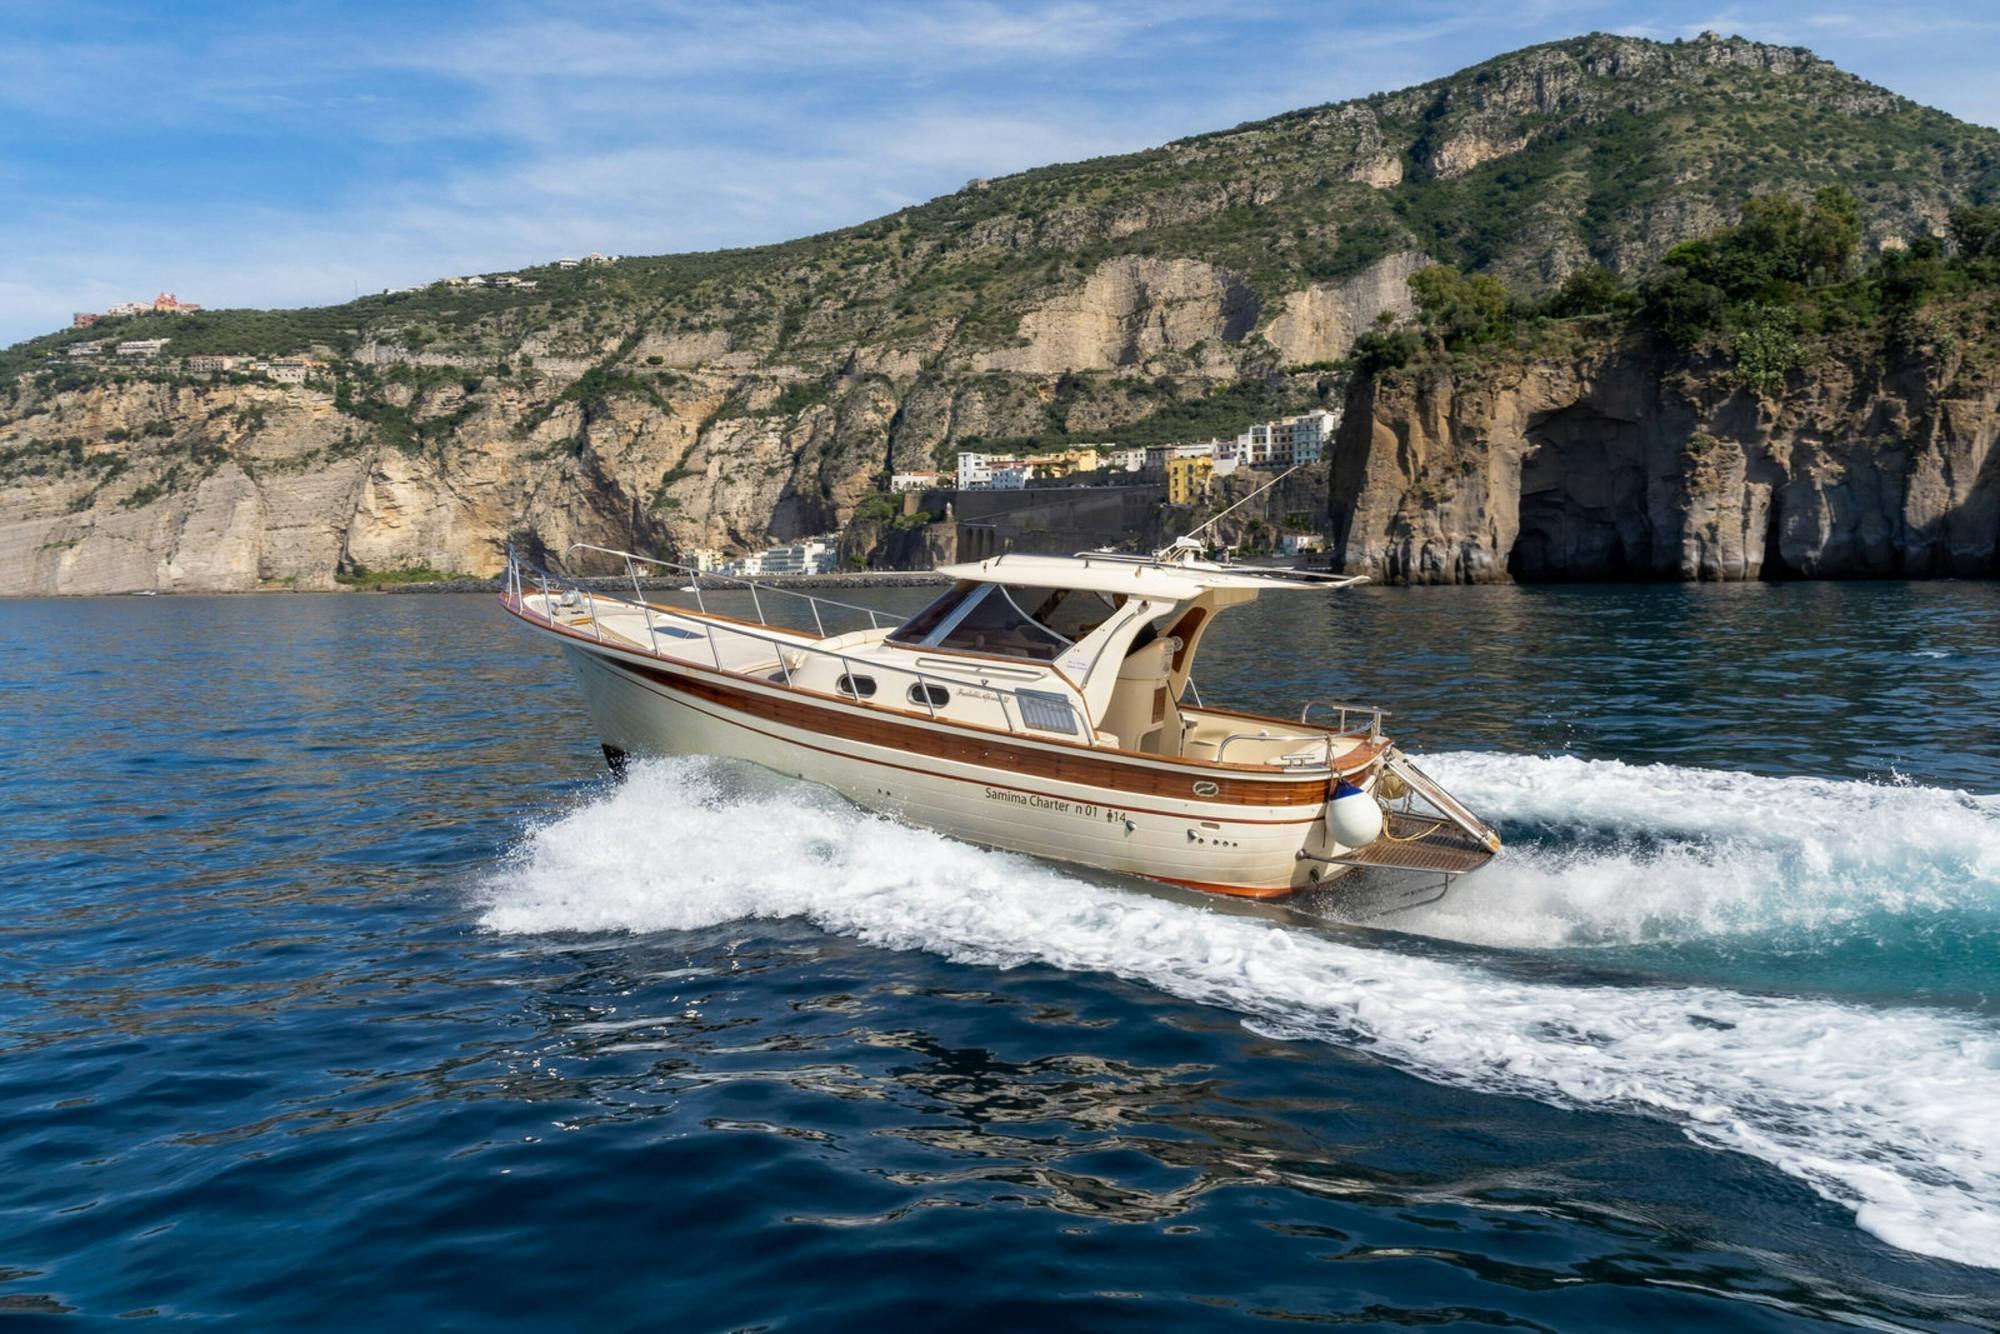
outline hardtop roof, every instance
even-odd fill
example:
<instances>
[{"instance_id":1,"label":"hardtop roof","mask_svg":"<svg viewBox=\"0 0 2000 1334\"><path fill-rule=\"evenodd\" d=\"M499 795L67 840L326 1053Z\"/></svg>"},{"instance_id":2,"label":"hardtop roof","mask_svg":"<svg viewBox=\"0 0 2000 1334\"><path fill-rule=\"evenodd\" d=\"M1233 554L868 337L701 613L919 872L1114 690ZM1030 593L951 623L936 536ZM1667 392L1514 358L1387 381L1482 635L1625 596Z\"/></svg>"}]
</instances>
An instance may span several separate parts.
<instances>
[{"instance_id":1,"label":"hardtop roof","mask_svg":"<svg viewBox=\"0 0 2000 1334\"><path fill-rule=\"evenodd\" d=\"M1359 579L1300 578L1290 571L1256 571L1203 564L1164 563L1112 553L1065 556L1009 553L979 561L939 567L936 572L955 579L1007 585L1071 589L1185 601L1212 589L1309 590L1343 586Z\"/></svg>"}]
</instances>

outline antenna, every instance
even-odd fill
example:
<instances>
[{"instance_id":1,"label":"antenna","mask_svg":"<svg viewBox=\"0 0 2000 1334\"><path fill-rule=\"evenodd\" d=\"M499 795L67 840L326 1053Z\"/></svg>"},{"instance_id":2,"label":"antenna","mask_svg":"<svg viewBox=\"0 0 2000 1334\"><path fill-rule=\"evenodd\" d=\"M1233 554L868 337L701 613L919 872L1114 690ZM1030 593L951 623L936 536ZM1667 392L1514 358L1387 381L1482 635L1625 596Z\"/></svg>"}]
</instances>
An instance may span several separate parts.
<instances>
[{"instance_id":1,"label":"antenna","mask_svg":"<svg viewBox=\"0 0 2000 1334\"><path fill-rule=\"evenodd\" d=\"M1184 551L1191 547L1199 549L1201 544L1196 540L1198 535L1231 513L1277 485L1305 465L1295 464L1274 478L1215 515L1201 525L1178 537L1166 547L1155 553L1155 559L1163 560L1177 551Z\"/></svg>"}]
</instances>

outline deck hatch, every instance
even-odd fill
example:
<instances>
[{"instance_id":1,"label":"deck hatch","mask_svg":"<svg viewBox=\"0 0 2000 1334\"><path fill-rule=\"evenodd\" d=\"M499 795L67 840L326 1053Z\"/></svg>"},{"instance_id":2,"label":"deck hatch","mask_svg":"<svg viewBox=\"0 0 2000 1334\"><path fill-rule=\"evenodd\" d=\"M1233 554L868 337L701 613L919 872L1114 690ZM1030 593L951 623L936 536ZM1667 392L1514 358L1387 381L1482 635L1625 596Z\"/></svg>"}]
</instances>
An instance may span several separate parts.
<instances>
[{"instance_id":1,"label":"deck hatch","mask_svg":"<svg viewBox=\"0 0 2000 1334\"><path fill-rule=\"evenodd\" d=\"M1075 735L1077 731L1075 713L1067 697L1052 692L1018 689L1014 692L1023 725L1036 730Z\"/></svg>"}]
</instances>

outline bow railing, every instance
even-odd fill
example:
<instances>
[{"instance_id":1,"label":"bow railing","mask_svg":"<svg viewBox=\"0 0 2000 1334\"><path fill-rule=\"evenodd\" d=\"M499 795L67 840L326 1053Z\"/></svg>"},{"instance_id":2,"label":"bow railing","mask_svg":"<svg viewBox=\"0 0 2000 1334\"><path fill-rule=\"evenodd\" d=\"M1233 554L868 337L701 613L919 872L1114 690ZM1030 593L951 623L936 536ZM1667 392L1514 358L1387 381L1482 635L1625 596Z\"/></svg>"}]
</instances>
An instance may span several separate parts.
<instances>
[{"instance_id":1,"label":"bow railing","mask_svg":"<svg viewBox=\"0 0 2000 1334\"><path fill-rule=\"evenodd\" d=\"M757 661L755 669L791 688L796 673L812 658L831 660L843 669L834 682L834 693L855 703L872 706L878 676L907 687L903 696L935 721L953 691L969 691L996 701L1007 731L1020 734L1058 734L1091 743L1095 740L1080 696L1069 690L1009 687L981 677L922 667L914 656L907 665L856 656L806 638L807 631L771 626L758 605L759 624L731 620L720 625L697 596L699 615L687 615L645 601L635 581L635 601L604 597L617 613L634 613L643 621L649 641L641 644L613 629L611 641L599 608L600 595L573 576L556 575L522 558L510 546L503 596L518 614L563 627L558 612L572 608L576 614L564 628L578 632L586 622L593 640L614 647L649 648L656 657L675 658L659 648L660 616L677 616L701 627L711 665L723 671L742 671L749 663L728 664L723 645L759 644L771 648L771 659ZM762 584L763 591L782 593L871 616L871 629L879 629L882 612ZM631 559L683 570L692 568L633 555ZM531 586L542 598L539 608L528 601ZM587 547L611 555L628 555L603 548ZM815 625L823 625L823 618L815 608Z\"/></svg>"}]
</instances>

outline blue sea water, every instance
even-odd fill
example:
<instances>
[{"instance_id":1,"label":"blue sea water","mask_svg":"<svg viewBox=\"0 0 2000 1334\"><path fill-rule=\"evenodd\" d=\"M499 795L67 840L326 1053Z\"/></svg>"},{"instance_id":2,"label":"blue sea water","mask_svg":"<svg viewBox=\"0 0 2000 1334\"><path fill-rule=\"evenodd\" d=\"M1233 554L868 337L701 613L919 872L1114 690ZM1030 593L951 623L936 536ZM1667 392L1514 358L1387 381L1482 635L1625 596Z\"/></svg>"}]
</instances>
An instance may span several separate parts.
<instances>
[{"instance_id":1,"label":"blue sea water","mask_svg":"<svg viewBox=\"0 0 2000 1334\"><path fill-rule=\"evenodd\" d=\"M248 597L0 603L0 1313L80 1325L137 1317L264 1327L852 1328L1049 1325L1128 1328L1465 1323L1535 1327L2000 1326L2000 588L1987 584L1888 584L1361 590L1256 604L1221 623L1199 671L1208 700L1282 712L1311 696L1382 701L1399 738L1509 837L1507 856L1436 904L1363 883L1280 908L1239 905L976 849L862 814L822 791L714 760L653 761L609 782L565 669L482 597Z\"/></svg>"}]
</instances>

